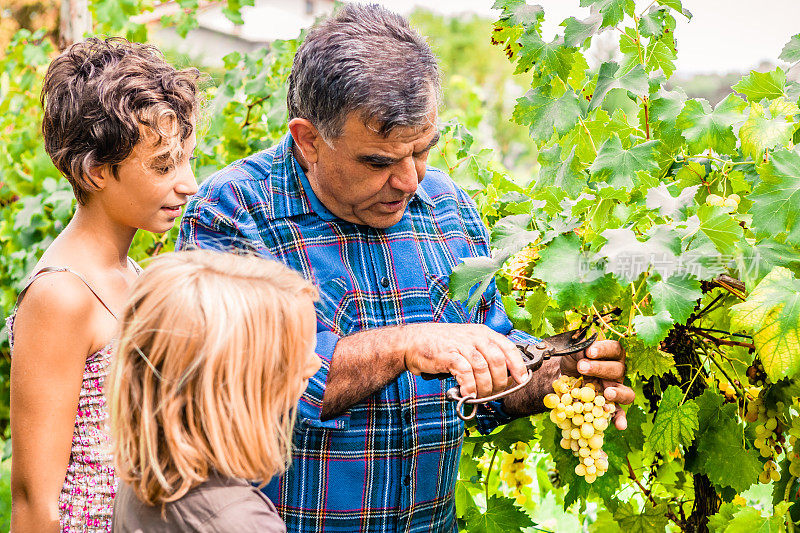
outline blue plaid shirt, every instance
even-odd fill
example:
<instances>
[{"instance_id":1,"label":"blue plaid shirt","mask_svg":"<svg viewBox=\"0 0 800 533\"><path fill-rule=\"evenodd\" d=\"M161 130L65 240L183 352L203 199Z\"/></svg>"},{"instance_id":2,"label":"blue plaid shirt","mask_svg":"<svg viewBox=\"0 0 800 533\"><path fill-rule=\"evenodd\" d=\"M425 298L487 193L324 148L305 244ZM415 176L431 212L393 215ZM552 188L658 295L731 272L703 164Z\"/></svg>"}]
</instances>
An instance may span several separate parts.
<instances>
[{"instance_id":1,"label":"blue plaid shirt","mask_svg":"<svg viewBox=\"0 0 800 533\"><path fill-rule=\"evenodd\" d=\"M426 381L407 372L334 419L321 421L320 412L332 355L340 337L366 329L416 322L483 323L502 334L526 338L512 328L493 283L473 310L447 296L450 271L464 258L489 255L488 234L471 199L441 171L429 167L399 224L383 230L342 221L319 202L291 151L292 139L288 133L279 145L229 165L206 180L188 204L180 229L178 248L245 249L282 261L319 287L317 348L323 366L310 382L299 404L292 465L286 473L264 488L292 532L438 532L456 529L454 492L464 428L452 402L445 401L444 392L456 383L454 379ZM509 420L497 404L478 409L478 427L484 433Z\"/></svg>"}]
</instances>

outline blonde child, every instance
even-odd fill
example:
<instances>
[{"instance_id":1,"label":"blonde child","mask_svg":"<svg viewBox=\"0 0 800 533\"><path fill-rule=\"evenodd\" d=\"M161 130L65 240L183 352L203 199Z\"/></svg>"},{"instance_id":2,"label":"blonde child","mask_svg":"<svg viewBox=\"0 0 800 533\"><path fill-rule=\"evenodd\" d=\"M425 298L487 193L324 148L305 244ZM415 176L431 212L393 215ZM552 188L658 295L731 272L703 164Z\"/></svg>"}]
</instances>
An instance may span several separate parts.
<instances>
[{"instance_id":1,"label":"blonde child","mask_svg":"<svg viewBox=\"0 0 800 533\"><path fill-rule=\"evenodd\" d=\"M314 352L316 320L313 302L318 295L314 287L282 264L255 257L196 250L157 257L135 284L130 300L122 314L120 340L107 383L115 462L121 482L115 505L113 532L222 531L271 533L286 530L272 503L248 481L267 482L271 477L284 471L290 457L295 406L309 379L320 368L320 360Z\"/></svg>"}]
</instances>

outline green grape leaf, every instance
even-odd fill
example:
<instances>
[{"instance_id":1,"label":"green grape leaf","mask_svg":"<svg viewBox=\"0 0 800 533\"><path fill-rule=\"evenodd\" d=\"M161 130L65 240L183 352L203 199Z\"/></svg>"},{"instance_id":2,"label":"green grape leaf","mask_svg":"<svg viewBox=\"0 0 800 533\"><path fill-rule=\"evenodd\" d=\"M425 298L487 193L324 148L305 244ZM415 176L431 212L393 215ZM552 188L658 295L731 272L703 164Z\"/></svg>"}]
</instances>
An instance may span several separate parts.
<instances>
[{"instance_id":1,"label":"green grape leaf","mask_svg":"<svg viewBox=\"0 0 800 533\"><path fill-rule=\"evenodd\" d=\"M772 99L785 96L784 91L786 80L786 75L784 71L778 67L774 71L763 73L752 71L731 88L736 91L745 95L749 102L760 102L763 98Z\"/></svg>"},{"instance_id":2,"label":"green grape leaf","mask_svg":"<svg viewBox=\"0 0 800 533\"><path fill-rule=\"evenodd\" d=\"M616 25L624 19L625 14L633 16L635 5L634 0L580 0L580 7L593 6L603 16L602 27L612 27Z\"/></svg>"},{"instance_id":3,"label":"green grape leaf","mask_svg":"<svg viewBox=\"0 0 800 533\"><path fill-rule=\"evenodd\" d=\"M536 241L541 235L540 231L528 229L532 222L532 216L529 214L522 214L518 215L510 215L502 218L493 225L491 233L491 244L493 248L499 251L509 251L513 254L530 244Z\"/></svg>"},{"instance_id":4,"label":"green grape leaf","mask_svg":"<svg viewBox=\"0 0 800 533\"><path fill-rule=\"evenodd\" d=\"M578 47L583 45L585 41L594 35L600 27L602 22L602 17L599 13L595 13L583 20L576 19L575 17L570 17L563 21L561 25L565 27L564 36L564 42L567 47Z\"/></svg>"},{"instance_id":5,"label":"green grape leaf","mask_svg":"<svg viewBox=\"0 0 800 533\"><path fill-rule=\"evenodd\" d=\"M589 107L590 110L600 105L605 98L608 92L614 89L623 89L641 97L646 96L649 90L646 73L641 65L637 65L628 70L620 68L617 63L612 61L603 63L600 68L596 85Z\"/></svg>"},{"instance_id":6,"label":"green grape leaf","mask_svg":"<svg viewBox=\"0 0 800 533\"><path fill-rule=\"evenodd\" d=\"M536 27L540 23L544 16L544 11L542 7L538 5L528 5L526 0L495 0L492 9L501 10L500 20L507 26L521 26L524 28Z\"/></svg>"},{"instance_id":7,"label":"green grape leaf","mask_svg":"<svg viewBox=\"0 0 800 533\"><path fill-rule=\"evenodd\" d=\"M692 15L687 9L683 8L681 0L657 0L658 4L669 7L682 14L689 19L692 19Z\"/></svg>"},{"instance_id":8,"label":"green grape leaf","mask_svg":"<svg viewBox=\"0 0 800 533\"><path fill-rule=\"evenodd\" d=\"M530 136L537 141L545 141L551 138L555 132L561 136L577 124L582 112L577 96L571 90L556 98L547 95L541 87L528 92L525 96L518 99L511 118L520 125L529 125Z\"/></svg>"},{"instance_id":9,"label":"green grape leaf","mask_svg":"<svg viewBox=\"0 0 800 533\"><path fill-rule=\"evenodd\" d=\"M753 102L747 119L741 127L739 133L741 141L742 152L755 160L760 161L765 150L789 144L798 125L794 120L794 115L800 112L796 105L783 101L776 101L767 109L757 103Z\"/></svg>"},{"instance_id":10,"label":"green grape leaf","mask_svg":"<svg viewBox=\"0 0 800 533\"><path fill-rule=\"evenodd\" d=\"M597 147L601 146L601 142L607 138L612 130L612 125L611 118L607 112L601 108L596 108L587 117L577 124L563 137L559 143L564 150L570 150L574 146L576 149L576 155L580 161L593 161L597 155Z\"/></svg>"},{"instance_id":11,"label":"green grape leaf","mask_svg":"<svg viewBox=\"0 0 800 533\"><path fill-rule=\"evenodd\" d=\"M656 453L668 454L674 452L679 445L687 446L691 444L698 427L698 406L694 400L688 400L681 404L684 395L679 387L671 385L664 392L655 417L649 438L650 445Z\"/></svg>"},{"instance_id":12,"label":"green grape leaf","mask_svg":"<svg viewBox=\"0 0 800 533\"><path fill-rule=\"evenodd\" d=\"M649 141L634 146L627 150L623 149L621 141L618 135L614 135L603 144L590 168L595 178L607 181L611 186L619 188L623 187L632 188L637 181L636 173L640 171L659 171L659 166L656 161L654 151L657 141Z\"/></svg>"},{"instance_id":13,"label":"green grape leaf","mask_svg":"<svg viewBox=\"0 0 800 533\"><path fill-rule=\"evenodd\" d=\"M700 186L698 185L687 187L680 189L677 197L672 196L670 192L667 184L662 182L658 187L650 188L646 194L646 207L649 209L658 209L660 214L666 217L670 217L677 220L681 220L685 219L685 211L687 207L694 205L694 198Z\"/></svg>"},{"instance_id":14,"label":"green grape leaf","mask_svg":"<svg viewBox=\"0 0 800 533\"><path fill-rule=\"evenodd\" d=\"M470 441L476 441L477 443L490 442L501 451L507 452L511 452L513 446L519 442L528 442L535 438L537 433L530 417L522 417L505 424L496 430L491 435L475 437L469 437Z\"/></svg>"},{"instance_id":15,"label":"green grape leaf","mask_svg":"<svg viewBox=\"0 0 800 533\"><path fill-rule=\"evenodd\" d=\"M557 37L550 43L544 42L534 28L522 34L518 42L521 47L519 54L515 73L519 74L528 71L535 65L542 66L554 72L563 80L567 80L572 67L572 51L565 46L561 38Z\"/></svg>"},{"instance_id":16,"label":"green grape leaf","mask_svg":"<svg viewBox=\"0 0 800 533\"><path fill-rule=\"evenodd\" d=\"M506 533L510 531L518 531L522 528L536 525L523 510L514 505L513 501L505 497L491 496L488 501L486 511L482 512L476 507L470 507L465 515L468 533Z\"/></svg>"},{"instance_id":17,"label":"green grape leaf","mask_svg":"<svg viewBox=\"0 0 800 533\"><path fill-rule=\"evenodd\" d=\"M741 436L742 430L738 424L736 413L737 407L732 403L717 408L714 421L709 423L700 423L697 438L699 471L707 475L714 484L720 487L731 487L738 493L747 489L755 482L763 468L758 453L752 449L744 450ZM719 396L711 391L706 391L697 401L702 406L708 395ZM713 400L714 405L718 402Z\"/></svg>"},{"instance_id":18,"label":"green grape leaf","mask_svg":"<svg viewBox=\"0 0 800 533\"><path fill-rule=\"evenodd\" d=\"M596 255L606 258L605 271L614 274L617 278L631 283L651 267L662 276L668 276L674 273L677 266L676 255L680 250L680 238L675 230L661 226L655 226L650 232L646 241L639 241L634 232L628 228L605 229L600 235L608 241L600 249Z\"/></svg>"},{"instance_id":19,"label":"green grape leaf","mask_svg":"<svg viewBox=\"0 0 800 533\"><path fill-rule=\"evenodd\" d=\"M712 110L708 102L702 99L687 100L675 123L686 139L691 154L699 154L710 148L719 154L734 154L736 147L736 138L731 127L736 123L744 119L742 112L746 106L745 102L737 96L730 94Z\"/></svg>"},{"instance_id":20,"label":"green grape leaf","mask_svg":"<svg viewBox=\"0 0 800 533\"><path fill-rule=\"evenodd\" d=\"M763 364L765 371L772 381L776 382L782 378L795 375L800 369L800 284L791 271L783 267L775 267L752 291L744 302L730 306L731 327L752 332L756 352Z\"/></svg>"},{"instance_id":21,"label":"green grape leaf","mask_svg":"<svg viewBox=\"0 0 800 533\"><path fill-rule=\"evenodd\" d=\"M733 519L728 522L724 529L724 533L785 533L784 514L777 514L774 516L762 516L761 511L753 507L745 506L747 507L737 507L739 510L733 513Z\"/></svg>"},{"instance_id":22,"label":"green grape leaf","mask_svg":"<svg viewBox=\"0 0 800 533\"><path fill-rule=\"evenodd\" d=\"M580 238L572 232L554 237L552 242L540 252L540 259L533 268L532 276L545 282L548 290L561 307L577 307L594 303L604 297L613 298L615 285L610 276L606 276L604 272L591 264L586 254L581 251Z\"/></svg>"},{"instance_id":23,"label":"green grape leaf","mask_svg":"<svg viewBox=\"0 0 800 533\"><path fill-rule=\"evenodd\" d=\"M643 378L648 379L654 376L661 376L674 370L674 358L669 354L660 350L654 346L646 346L643 340L637 336L624 338L620 341L625 350L626 356L625 360L628 374L630 376L637 374Z\"/></svg>"},{"instance_id":24,"label":"green grape leaf","mask_svg":"<svg viewBox=\"0 0 800 533\"><path fill-rule=\"evenodd\" d=\"M702 295L700 283L697 279L686 275L674 275L665 280L653 281L653 277L648 278L648 286L653 302L653 309L658 315L662 311L667 311L675 323L682 324L688 319Z\"/></svg>"},{"instance_id":25,"label":"green grape leaf","mask_svg":"<svg viewBox=\"0 0 800 533\"><path fill-rule=\"evenodd\" d=\"M723 254L729 254L733 252L735 246L743 237L743 229L734 218L727 213L724 208L712 206L704 205L699 208L697 213L700 223L699 230L711 240L717 249Z\"/></svg>"},{"instance_id":26,"label":"green grape leaf","mask_svg":"<svg viewBox=\"0 0 800 533\"><path fill-rule=\"evenodd\" d=\"M730 502L723 502L717 513L709 517L708 525L710 533L724 533L725 529L734 517L734 513L742 507Z\"/></svg>"},{"instance_id":27,"label":"green grape leaf","mask_svg":"<svg viewBox=\"0 0 800 533\"><path fill-rule=\"evenodd\" d=\"M657 346L667 335L670 329L672 329L674 322L670 315L667 311L662 310L657 315L636 315L633 319L632 324L637 334L642 340L646 346Z\"/></svg>"},{"instance_id":28,"label":"green grape leaf","mask_svg":"<svg viewBox=\"0 0 800 533\"><path fill-rule=\"evenodd\" d=\"M800 34L793 35L790 40L784 47L778 58L789 63L800 61Z\"/></svg>"},{"instance_id":29,"label":"green grape leaf","mask_svg":"<svg viewBox=\"0 0 800 533\"><path fill-rule=\"evenodd\" d=\"M555 186L565 191L571 197L577 196L586 183L586 178L580 167L580 163L576 158L576 147L574 146L565 160L561 161L561 146L556 145L548 149L540 151L538 160L541 166L534 190L549 186Z\"/></svg>"},{"instance_id":30,"label":"green grape leaf","mask_svg":"<svg viewBox=\"0 0 800 533\"><path fill-rule=\"evenodd\" d=\"M749 288L754 286L776 266L784 266L797 272L800 267L800 252L793 246L776 241L770 238L766 238L754 244L750 244L745 239L737 243L738 253L736 258L737 266L741 278Z\"/></svg>"},{"instance_id":31,"label":"green grape leaf","mask_svg":"<svg viewBox=\"0 0 800 533\"><path fill-rule=\"evenodd\" d=\"M664 531L669 521L666 515L667 511L667 504L663 503L653 506L648 502L644 503L641 511L636 510L634 503L627 501L620 504L614 512L614 519L626 533L650 533L658 531Z\"/></svg>"},{"instance_id":32,"label":"green grape leaf","mask_svg":"<svg viewBox=\"0 0 800 533\"><path fill-rule=\"evenodd\" d=\"M651 101L650 106L650 115L651 121L674 123L684 107L687 97L684 91L680 88L676 88L671 91L667 91L662 88Z\"/></svg>"},{"instance_id":33,"label":"green grape leaf","mask_svg":"<svg viewBox=\"0 0 800 533\"><path fill-rule=\"evenodd\" d=\"M510 250L506 250L491 257L473 257L465 260L454 268L449 278L449 290L451 298L462 301L466 301L470 308L476 305L496 274L505 262L514 252ZM470 295L471 289L478 284L477 289Z\"/></svg>"},{"instance_id":34,"label":"green grape leaf","mask_svg":"<svg viewBox=\"0 0 800 533\"><path fill-rule=\"evenodd\" d=\"M665 15L666 13L664 8L657 8L653 9L639 20L639 31L642 36L659 38L663 33Z\"/></svg>"},{"instance_id":35,"label":"green grape leaf","mask_svg":"<svg viewBox=\"0 0 800 533\"><path fill-rule=\"evenodd\" d=\"M753 203L749 211L752 215L752 227L757 235L767 237L776 237L782 234L787 233L786 241L796 246L800 246L800 181L800 155L793 151L783 151L775 151L768 162L759 168L761 180L758 185L748 197Z\"/></svg>"},{"instance_id":36,"label":"green grape leaf","mask_svg":"<svg viewBox=\"0 0 800 533\"><path fill-rule=\"evenodd\" d=\"M675 66L674 62L677 58L675 51L667 44L663 40L659 40L647 47L648 66L654 70L661 69L664 75L668 77L672 75L675 70Z\"/></svg>"}]
</instances>

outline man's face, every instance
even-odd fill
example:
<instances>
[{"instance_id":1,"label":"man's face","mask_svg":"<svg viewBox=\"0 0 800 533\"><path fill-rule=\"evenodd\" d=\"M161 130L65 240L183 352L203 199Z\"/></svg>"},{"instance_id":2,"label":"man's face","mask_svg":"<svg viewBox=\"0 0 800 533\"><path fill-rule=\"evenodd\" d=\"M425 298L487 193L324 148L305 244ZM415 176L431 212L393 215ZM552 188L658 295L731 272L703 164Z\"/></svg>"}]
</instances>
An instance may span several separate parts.
<instances>
[{"instance_id":1,"label":"man's face","mask_svg":"<svg viewBox=\"0 0 800 533\"><path fill-rule=\"evenodd\" d=\"M377 228L387 228L399 222L411 197L424 177L429 151L438 142L437 113L435 107L428 113L428 124L417 128L396 128L385 138L366 125L357 114L351 114L346 121L341 135L332 141L330 146L320 139L316 144L318 152L315 164L309 166L308 178L317 197L333 214L344 220Z\"/></svg>"}]
</instances>

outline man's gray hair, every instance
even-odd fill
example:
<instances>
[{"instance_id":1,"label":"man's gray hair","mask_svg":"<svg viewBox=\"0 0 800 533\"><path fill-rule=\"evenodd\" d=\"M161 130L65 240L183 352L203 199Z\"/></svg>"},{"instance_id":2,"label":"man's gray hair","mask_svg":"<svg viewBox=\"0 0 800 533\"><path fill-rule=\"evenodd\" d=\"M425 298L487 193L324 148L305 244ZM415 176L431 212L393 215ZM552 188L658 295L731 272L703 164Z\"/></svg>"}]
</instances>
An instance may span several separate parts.
<instances>
[{"instance_id":1,"label":"man's gray hair","mask_svg":"<svg viewBox=\"0 0 800 533\"><path fill-rule=\"evenodd\" d=\"M313 28L296 53L288 84L287 102L289 118L305 118L314 125L326 141L339 137L349 113L357 112L364 123L385 137L396 127L423 127L428 124L431 108L438 104L440 88L439 73L436 58L428 44L409 24L407 19L377 5L346 4L336 15Z\"/></svg>"}]
</instances>

